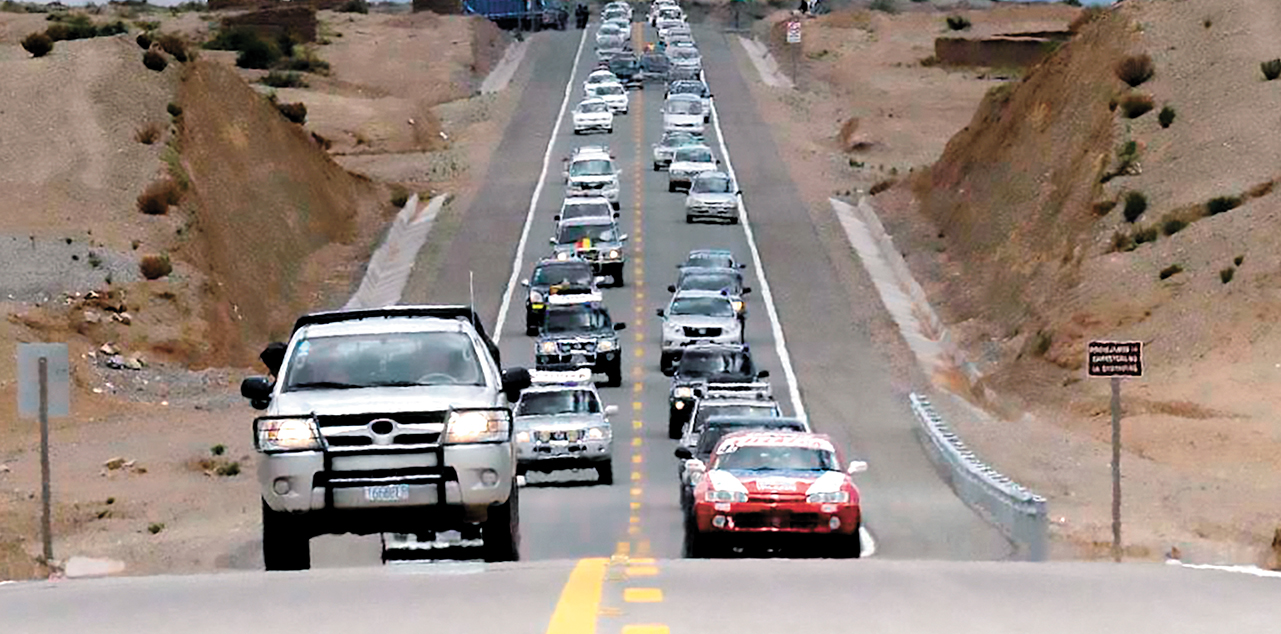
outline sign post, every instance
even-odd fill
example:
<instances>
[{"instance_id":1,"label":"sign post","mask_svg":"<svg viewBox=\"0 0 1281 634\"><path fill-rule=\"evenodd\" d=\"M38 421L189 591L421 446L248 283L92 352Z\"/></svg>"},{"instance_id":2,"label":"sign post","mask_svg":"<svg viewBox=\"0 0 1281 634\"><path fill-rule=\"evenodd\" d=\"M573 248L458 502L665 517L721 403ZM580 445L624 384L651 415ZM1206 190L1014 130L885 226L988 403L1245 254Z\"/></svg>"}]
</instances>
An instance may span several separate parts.
<instances>
[{"instance_id":1,"label":"sign post","mask_svg":"<svg viewBox=\"0 0 1281 634\"><path fill-rule=\"evenodd\" d=\"M1094 377L1110 377L1111 387L1112 447L1112 554L1115 562L1122 561L1121 520L1121 430L1120 426L1121 414L1120 383L1122 377L1142 377L1142 342L1091 341L1088 346L1088 375Z\"/></svg>"},{"instance_id":2,"label":"sign post","mask_svg":"<svg viewBox=\"0 0 1281 634\"><path fill-rule=\"evenodd\" d=\"M793 83L799 86L798 63L798 58L800 46L802 41L801 24L800 20L792 20L787 23L787 31L786 40L792 49Z\"/></svg>"},{"instance_id":3,"label":"sign post","mask_svg":"<svg viewBox=\"0 0 1281 634\"><path fill-rule=\"evenodd\" d=\"M46 566L51 566L53 561L51 523L51 469L49 451L49 416L69 416L69 372L67 346L61 343L49 344L18 343L18 377L19 417L28 418L35 416L39 420L41 439L41 478L42 505L41 524L42 554Z\"/></svg>"}]
</instances>

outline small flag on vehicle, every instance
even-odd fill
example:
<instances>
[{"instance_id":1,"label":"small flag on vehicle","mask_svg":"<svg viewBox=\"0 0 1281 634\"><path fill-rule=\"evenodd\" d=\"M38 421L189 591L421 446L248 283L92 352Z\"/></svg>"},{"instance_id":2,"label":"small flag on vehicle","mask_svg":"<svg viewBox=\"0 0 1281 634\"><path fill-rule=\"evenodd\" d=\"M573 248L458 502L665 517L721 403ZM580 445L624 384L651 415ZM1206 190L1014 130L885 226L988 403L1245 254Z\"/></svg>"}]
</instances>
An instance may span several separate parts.
<instances>
[{"instance_id":1,"label":"small flag on vehicle","mask_svg":"<svg viewBox=\"0 0 1281 634\"><path fill-rule=\"evenodd\" d=\"M576 245L576 248L580 250L591 249L591 238L583 237L585 238L580 239Z\"/></svg>"}]
</instances>

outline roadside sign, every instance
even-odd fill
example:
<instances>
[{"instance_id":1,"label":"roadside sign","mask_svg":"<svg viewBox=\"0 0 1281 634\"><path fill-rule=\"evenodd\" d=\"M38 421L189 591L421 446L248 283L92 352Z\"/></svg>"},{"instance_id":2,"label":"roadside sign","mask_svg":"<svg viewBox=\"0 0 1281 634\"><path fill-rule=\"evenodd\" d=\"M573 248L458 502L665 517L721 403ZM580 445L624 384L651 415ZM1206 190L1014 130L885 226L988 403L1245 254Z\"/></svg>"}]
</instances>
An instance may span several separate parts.
<instances>
[{"instance_id":1,"label":"roadside sign","mask_svg":"<svg viewBox=\"0 0 1281 634\"><path fill-rule=\"evenodd\" d=\"M70 415L69 398L69 373L68 350L66 343L18 343L17 348L18 406L20 418L34 418L40 415L41 406L39 362L41 358L46 359L47 369L47 415L51 417L65 417Z\"/></svg>"},{"instance_id":2,"label":"roadside sign","mask_svg":"<svg viewBox=\"0 0 1281 634\"><path fill-rule=\"evenodd\" d=\"M789 21L787 25L787 32L786 41L790 44L797 44L801 42L801 23L798 21Z\"/></svg>"},{"instance_id":3,"label":"roadside sign","mask_svg":"<svg viewBox=\"0 0 1281 634\"><path fill-rule=\"evenodd\" d=\"M1123 376L1138 377L1142 376L1142 365L1141 342L1091 341L1088 345L1088 376L1115 377Z\"/></svg>"}]
</instances>

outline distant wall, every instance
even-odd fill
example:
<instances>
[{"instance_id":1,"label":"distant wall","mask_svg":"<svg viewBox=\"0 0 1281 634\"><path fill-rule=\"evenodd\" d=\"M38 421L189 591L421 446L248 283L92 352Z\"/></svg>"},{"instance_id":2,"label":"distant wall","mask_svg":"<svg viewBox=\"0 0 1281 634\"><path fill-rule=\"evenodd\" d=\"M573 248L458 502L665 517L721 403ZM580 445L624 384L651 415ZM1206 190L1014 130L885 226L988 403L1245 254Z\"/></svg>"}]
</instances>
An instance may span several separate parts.
<instances>
[{"instance_id":1,"label":"distant wall","mask_svg":"<svg viewBox=\"0 0 1281 634\"><path fill-rule=\"evenodd\" d=\"M413 0L412 7L413 12L429 11L439 14L461 14L463 11L463 4L462 0Z\"/></svg>"},{"instance_id":2,"label":"distant wall","mask_svg":"<svg viewBox=\"0 0 1281 634\"><path fill-rule=\"evenodd\" d=\"M243 14L224 18L223 28L240 27L248 27L265 36L274 38L286 32L300 42L311 42L317 39L317 22L315 9L308 6L291 6L274 8L248 12Z\"/></svg>"},{"instance_id":3,"label":"distant wall","mask_svg":"<svg viewBox=\"0 0 1281 634\"><path fill-rule=\"evenodd\" d=\"M1055 39L1036 37L997 37L978 39L956 38L944 37L935 39L935 56L943 65L1001 67L1028 67L1040 62L1053 51L1058 43Z\"/></svg>"}]
</instances>

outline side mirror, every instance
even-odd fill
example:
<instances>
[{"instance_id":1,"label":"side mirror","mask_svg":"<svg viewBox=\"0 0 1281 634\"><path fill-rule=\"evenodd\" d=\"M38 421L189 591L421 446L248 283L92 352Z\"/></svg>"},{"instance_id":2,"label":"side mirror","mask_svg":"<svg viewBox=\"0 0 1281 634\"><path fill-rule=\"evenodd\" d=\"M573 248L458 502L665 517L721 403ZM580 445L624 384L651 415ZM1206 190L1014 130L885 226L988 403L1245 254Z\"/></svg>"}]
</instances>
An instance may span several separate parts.
<instances>
[{"instance_id":1,"label":"side mirror","mask_svg":"<svg viewBox=\"0 0 1281 634\"><path fill-rule=\"evenodd\" d=\"M618 405L607 405L604 410L605 415L613 415L618 413L619 409Z\"/></svg>"},{"instance_id":2,"label":"side mirror","mask_svg":"<svg viewBox=\"0 0 1281 634\"><path fill-rule=\"evenodd\" d=\"M747 268L746 267L746 263L740 263L739 265L738 263L738 268L743 269Z\"/></svg>"},{"instance_id":3,"label":"side mirror","mask_svg":"<svg viewBox=\"0 0 1281 634\"><path fill-rule=\"evenodd\" d=\"M767 378L770 376L770 372L767 370L763 370L757 373L757 378Z\"/></svg>"},{"instance_id":4,"label":"side mirror","mask_svg":"<svg viewBox=\"0 0 1281 634\"><path fill-rule=\"evenodd\" d=\"M693 458L693 454L689 447L685 446L678 446L674 452L675 457L681 459L688 460Z\"/></svg>"},{"instance_id":5,"label":"side mirror","mask_svg":"<svg viewBox=\"0 0 1281 634\"><path fill-rule=\"evenodd\" d=\"M564 179L568 179L569 177L569 172L566 170L562 172L562 175Z\"/></svg>"},{"instance_id":6,"label":"side mirror","mask_svg":"<svg viewBox=\"0 0 1281 634\"><path fill-rule=\"evenodd\" d=\"M743 287L741 294L744 295L748 294L752 292L752 288L750 287Z\"/></svg>"},{"instance_id":7,"label":"side mirror","mask_svg":"<svg viewBox=\"0 0 1281 634\"><path fill-rule=\"evenodd\" d=\"M524 279L519 283L524 287L529 287L530 285L530 280L528 279Z\"/></svg>"},{"instance_id":8,"label":"side mirror","mask_svg":"<svg viewBox=\"0 0 1281 634\"><path fill-rule=\"evenodd\" d=\"M736 195L741 196L743 195L743 191L740 189L736 191Z\"/></svg>"},{"instance_id":9,"label":"side mirror","mask_svg":"<svg viewBox=\"0 0 1281 634\"><path fill-rule=\"evenodd\" d=\"M613 324L613 330L620 331L626 329L626 322L617 322Z\"/></svg>"},{"instance_id":10,"label":"side mirror","mask_svg":"<svg viewBox=\"0 0 1281 634\"><path fill-rule=\"evenodd\" d=\"M561 218L562 217L558 214L553 216L553 220L557 222L559 222Z\"/></svg>"},{"instance_id":11,"label":"side mirror","mask_svg":"<svg viewBox=\"0 0 1281 634\"><path fill-rule=\"evenodd\" d=\"M660 308L656 310L656 312L657 316L662 317L664 317L664 309Z\"/></svg>"},{"instance_id":12,"label":"side mirror","mask_svg":"<svg viewBox=\"0 0 1281 634\"><path fill-rule=\"evenodd\" d=\"M624 242L628 240L629 236L628 234L622 234L618 237L620 242Z\"/></svg>"},{"instance_id":13,"label":"side mirror","mask_svg":"<svg viewBox=\"0 0 1281 634\"><path fill-rule=\"evenodd\" d=\"M620 219L621 217L621 213L618 212L614 212L613 214L613 218L616 219Z\"/></svg>"},{"instance_id":14,"label":"side mirror","mask_svg":"<svg viewBox=\"0 0 1281 634\"><path fill-rule=\"evenodd\" d=\"M868 463L860 460L851 461L847 469L847 473L852 474L862 473L868 471Z\"/></svg>"},{"instance_id":15,"label":"side mirror","mask_svg":"<svg viewBox=\"0 0 1281 634\"><path fill-rule=\"evenodd\" d=\"M519 399L521 392L532 384L531 376L526 368L513 368L502 371L502 389L510 403Z\"/></svg>"},{"instance_id":16,"label":"side mirror","mask_svg":"<svg viewBox=\"0 0 1281 634\"><path fill-rule=\"evenodd\" d=\"M716 159L715 162L717 165L721 164L721 160L720 159Z\"/></svg>"},{"instance_id":17,"label":"side mirror","mask_svg":"<svg viewBox=\"0 0 1281 634\"><path fill-rule=\"evenodd\" d=\"M670 285L666 288L668 292L675 293L677 289L678 288L674 285Z\"/></svg>"},{"instance_id":18,"label":"side mirror","mask_svg":"<svg viewBox=\"0 0 1281 634\"><path fill-rule=\"evenodd\" d=\"M270 403L273 386L268 377L248 377L243 380L241 386L241 395L251 401L251 406L259 410L265 410Z\"/></svg>"}]
</instances>

